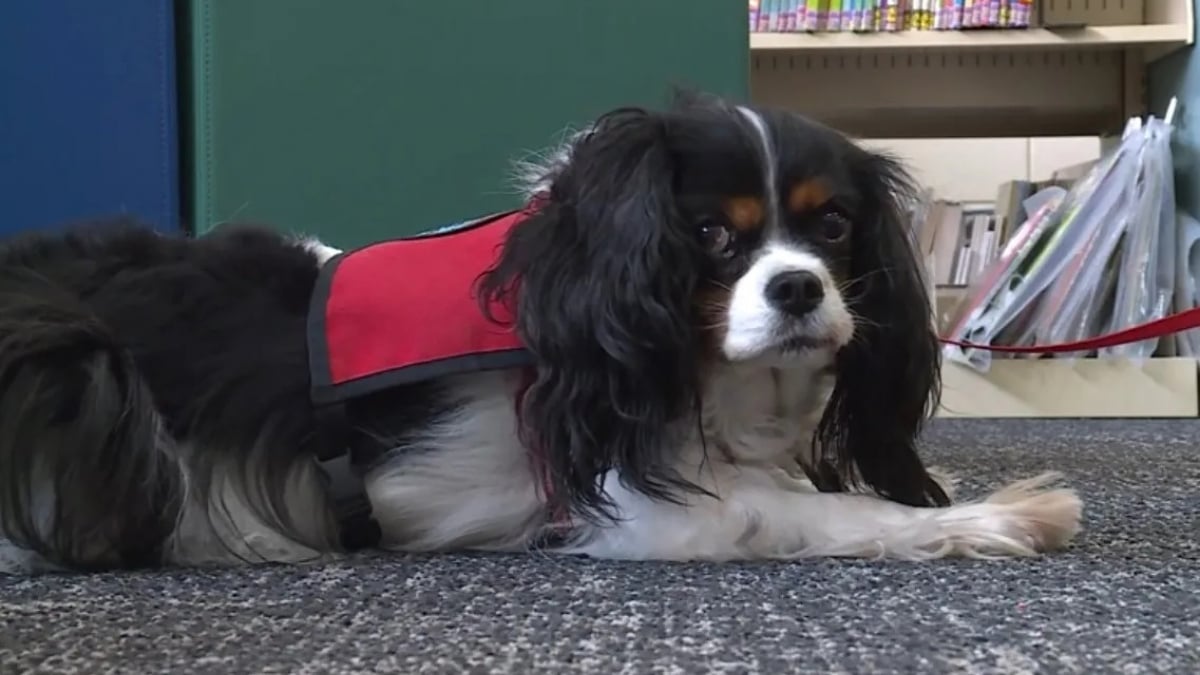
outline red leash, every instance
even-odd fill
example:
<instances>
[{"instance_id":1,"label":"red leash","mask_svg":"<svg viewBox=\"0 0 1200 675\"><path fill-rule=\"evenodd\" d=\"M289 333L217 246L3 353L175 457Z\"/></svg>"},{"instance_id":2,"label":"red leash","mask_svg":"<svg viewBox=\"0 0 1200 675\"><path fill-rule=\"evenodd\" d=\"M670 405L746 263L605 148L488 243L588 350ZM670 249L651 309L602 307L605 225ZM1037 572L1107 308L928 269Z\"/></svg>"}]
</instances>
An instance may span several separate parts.
<instances>
[{"instance_id":1,"label":"red leash","mask_svg":"<svg viewBox=\"0 0 1200 675\"><path fill-rule=\"evenodd\" d=\"M945 338L938 338L941 342L965 348L978 349L994 352L1044 354L1069 352L1090 351L1102 348L1137 342L1147 339L1160 337L1200 327L1200 306L1112 333L1073 342L1025 347L1016 346L982 345Z\"/></svg>"}]
</instances>

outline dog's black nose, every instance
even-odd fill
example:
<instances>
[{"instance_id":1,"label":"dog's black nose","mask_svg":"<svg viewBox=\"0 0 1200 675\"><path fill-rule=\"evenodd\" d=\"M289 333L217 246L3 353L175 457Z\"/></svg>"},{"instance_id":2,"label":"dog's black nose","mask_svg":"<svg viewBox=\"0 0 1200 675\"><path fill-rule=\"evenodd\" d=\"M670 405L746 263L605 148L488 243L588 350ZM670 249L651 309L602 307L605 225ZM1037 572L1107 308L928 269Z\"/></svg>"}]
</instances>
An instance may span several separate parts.
<instances>
[{"instance_id":1,"label":"dog's black nose","mask_svg":"<svg viewBox=\"0 0 1200 675\"><path fill-rule=\"evenodd\" d=\"M819 277L812 272L800 270L783 272L773 277L768 283L765 291L768 301L778 309L796 317L804 316L820 305L824 297L824 287Z\"/></svg>"}]
</instances>

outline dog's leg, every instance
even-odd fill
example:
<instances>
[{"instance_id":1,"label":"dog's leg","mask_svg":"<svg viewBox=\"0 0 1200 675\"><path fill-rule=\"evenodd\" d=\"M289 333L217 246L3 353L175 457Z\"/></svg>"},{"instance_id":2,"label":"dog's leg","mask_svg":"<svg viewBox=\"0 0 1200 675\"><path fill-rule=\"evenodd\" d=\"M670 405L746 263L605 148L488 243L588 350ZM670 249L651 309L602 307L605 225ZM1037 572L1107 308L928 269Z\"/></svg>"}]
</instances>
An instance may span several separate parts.
<instances>
[{"instance_id":1,"label":"dog's leg","mask_svg":"<svg viewBox=\"0 0 1200 675\"><path fill-rule=\"evenodd\" d=\"M1071 489L1050 488L1052 473L1009 485L981 501L967 502L941 508L915 508L864 494L818 492L798 486L789 489L766 469L725 466L714 467L706 486L719 496L687 495L685 505L653 500L627 489L612 475L605 487L619 509L620 519L611 525L586 528L567 552L622 559L719 560L832 556L919 559L950 556L991 557L1027 556L1064 547L1078 530L1082 503Z\"/></svg>"}]
</instances>

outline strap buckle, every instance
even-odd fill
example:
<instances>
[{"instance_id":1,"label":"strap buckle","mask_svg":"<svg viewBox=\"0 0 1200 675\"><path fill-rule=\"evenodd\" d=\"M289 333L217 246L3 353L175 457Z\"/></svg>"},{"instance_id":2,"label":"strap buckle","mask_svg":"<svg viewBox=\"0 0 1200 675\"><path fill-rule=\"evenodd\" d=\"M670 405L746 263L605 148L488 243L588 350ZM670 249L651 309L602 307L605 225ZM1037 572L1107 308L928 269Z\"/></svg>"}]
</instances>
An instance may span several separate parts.
<instances>
[{"instance_id":1,"label":"strap buckle","mask_svg":"<svg viewBox=\"0 0 1200 675\"><path fill-rule=\"evenodd\" d=\"M343 407L339 405L319 408L317 414L320 441L314 459L338 527L340 544L347 550L352 551L375 546L382 537L381 527L372 515L372 507L363 478L354 465L349 429Z\"/></svg>"},{"instance_id":2,"label":"strap buckle","mask_svg":"<svg viewBox=\"0 0 1200 675\"><path fill-rule=\"evenodd\" d=\"M366 492L364 482L353 466L349 449L343 447L340 452L330 457L316 459L333 512L338 524L341 545L348 550L356 550L374 546L382 536L380 525L372 516L372 506Z\"/></svg>"}]
</instances>

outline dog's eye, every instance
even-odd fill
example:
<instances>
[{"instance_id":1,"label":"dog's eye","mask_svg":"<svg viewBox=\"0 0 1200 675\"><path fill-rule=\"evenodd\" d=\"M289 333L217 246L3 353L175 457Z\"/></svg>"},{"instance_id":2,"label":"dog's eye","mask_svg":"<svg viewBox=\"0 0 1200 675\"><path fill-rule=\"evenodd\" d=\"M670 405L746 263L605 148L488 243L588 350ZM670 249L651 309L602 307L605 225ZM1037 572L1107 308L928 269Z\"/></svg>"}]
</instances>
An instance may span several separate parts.
<instances>
[{"instance_id":1,"label":"dog's eye","mask_svg":"<svg viewBox=\"0 0 1200 675\"><path fill-rule=\"evenodd\" d=\"M826 241L833 242L839 242L847 236L850 228L850 222L847 216L837 209L830 208L821 215L819 226L821 235Z\"/></svg>"},{"instance_id":2,"label":"dog's eye","mask_svg":"<svg viewBox=\"0 0 1200 675\"><path fill-rule=\"evenodd\" d=\"M705 218L698 223L698 229L701 242L709 253L720 258L730 258L735 251L735 235L731 228L711 218Z\"/></svg>"}]
</instances>

